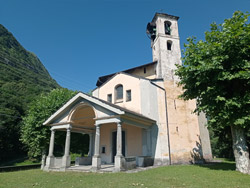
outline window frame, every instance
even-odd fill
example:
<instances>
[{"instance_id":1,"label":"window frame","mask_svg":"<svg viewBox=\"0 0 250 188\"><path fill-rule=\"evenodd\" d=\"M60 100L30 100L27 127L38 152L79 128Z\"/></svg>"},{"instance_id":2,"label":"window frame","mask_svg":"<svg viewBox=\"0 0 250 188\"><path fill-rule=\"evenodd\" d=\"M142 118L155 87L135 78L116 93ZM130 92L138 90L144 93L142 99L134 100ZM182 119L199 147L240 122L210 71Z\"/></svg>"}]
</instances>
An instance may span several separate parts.
<instances>
[{"instance_id":1,"label":"window frame","mask_svg":"<svg viewBox=\"0 0 250 188\"><path fill-rule=\"evenodd\" d=\"M132 93L131 89L127 90L126 91L126 102L128 102L132 101ZM127 94L130 93L130 95ZM130 96L129 98L127 97Z\"/></svg>"},{"instance_id":2,"label":"window frame","mask_svg":"<svg viewBox=\"0 0 250 188\"><path fill-rule=\"evenodd\" d=\"M165 34L167 35L171 35L171 27L172 23L169 21L165 21L164 24ZM168 28L168 29L167 30L167 28Z\"/></svg>"},{"instance_id":3,"label":"window frame","mask_svg":"<svg viewBox=\"0 0 250 188\"><path fill-rule=\"evenodd\" d=\"M123 102L123 96L124 98L123 91L123 85L122 84L118 84L117 86L116 84L114 95L115 93L114 97L115 95L115 103L122 102ZM119 96L119 99L118 96L118 92L119 92L118 89L120 86L121 88L120 92L121 90L121 94L119 94L120 95L122 96Z\"/></svg>"},{"instance_id":4,"label":"window frame","mask_svg":"<svg viewBox=\"0 0 250 188\"><path fill-rule=\"evenodd\" d=\"M172 46L173 42L171 40L167 40L167 49L168 51L172 51Z\"/></svg>"}]
</instances>

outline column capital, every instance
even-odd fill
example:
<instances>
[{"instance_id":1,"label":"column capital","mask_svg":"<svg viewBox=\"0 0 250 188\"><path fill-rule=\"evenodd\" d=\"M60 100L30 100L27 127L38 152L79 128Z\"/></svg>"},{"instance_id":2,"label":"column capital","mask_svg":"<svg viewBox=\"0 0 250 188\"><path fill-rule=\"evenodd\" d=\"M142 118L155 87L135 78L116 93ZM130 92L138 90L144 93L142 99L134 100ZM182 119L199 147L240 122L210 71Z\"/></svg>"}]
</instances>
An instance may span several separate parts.
<instances>
[{"instance_id":1,"label":"column capital","mask_svg":"<svg viewBox=\"0 0 250 188\"><path fill-rule=\"evenodd\" d=\"M62 129L71 129L72 128L71 124L63 124L65 125L60 125L52 126L51 130Z\"/></svg>"},{"instance_id":2,"label":"column capital","mask_svg":"<svg viewBox=\"0 0 250 188\"><path fill-rule=\"evenodd\" d=\"M99 124L95 123L95 127L100 127L101 124Z\"/></svg>"},{"instance_id":3,"label":"column capital","mask_svg":"<svg viewBox=\"0 0 250 188\"><path fill-rule=\"evenodd\" d=\"M120 127L122 127L122 122L117 122L117 126Z\"/></svg>"}]
</instances>

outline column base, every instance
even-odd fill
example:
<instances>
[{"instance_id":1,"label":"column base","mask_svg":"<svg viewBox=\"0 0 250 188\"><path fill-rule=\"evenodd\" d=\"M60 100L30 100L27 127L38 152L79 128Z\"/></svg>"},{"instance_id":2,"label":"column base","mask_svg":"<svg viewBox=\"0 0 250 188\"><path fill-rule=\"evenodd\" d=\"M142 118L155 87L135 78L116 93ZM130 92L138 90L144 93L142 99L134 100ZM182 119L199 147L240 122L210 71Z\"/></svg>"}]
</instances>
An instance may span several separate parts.
<instances>
[{"instance_id":1,"label":"column base","mask_svg":"<svg viewBox=\"0 0 250 188\"><path fill-rule=\"evenodd\" d=\"M69 167L70 167L71 163L71 157L69 156L63 156L62 159L62 164L61 168L64 168L62 169Z\"/></svg>"},{"instance_id":2,"label":"column base","mask_svg":"<svg viewBox=\"0 0 250 188\"><path fill-rule=\"evenodd\" d=\"M99 156L93 156L92 159L92 169L90 169L94 172L95 172L100 169L101 169L101 157Z\"/></svg>"},{"instance_id":3,"label":"column base","mask_svg":"<svg viewBox=\"0 0 250 188\"><path fill-rule=\"evenodd\" d=\"M54 167L54 156L47 156L46 159L46 164L43 169L43 170L48 171L49 169Z\"/></svg>"},{"instance_id":4,"label":"column base","mask_svg":"<svg viewBox=\"0 0 250 188\"><path fill-rule=\"evenodd\" d=\"M119 156L115 156L115 166L114 171L117 172L124 171L125 169L125 158L121 155Z\"/></svg>"}]
</instances>

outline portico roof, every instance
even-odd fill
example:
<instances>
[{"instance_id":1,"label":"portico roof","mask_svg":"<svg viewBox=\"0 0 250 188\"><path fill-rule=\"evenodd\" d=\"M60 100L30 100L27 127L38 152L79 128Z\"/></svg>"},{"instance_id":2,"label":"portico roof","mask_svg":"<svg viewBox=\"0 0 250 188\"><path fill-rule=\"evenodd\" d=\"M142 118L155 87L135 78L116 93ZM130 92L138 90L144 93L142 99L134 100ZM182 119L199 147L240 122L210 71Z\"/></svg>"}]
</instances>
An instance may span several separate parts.
<instances>
[{"instance_id":1,"label":"portico roof","mask_svg":"<svg viewBox=\"0 0 250 188\"><path fill-rule=\"evenodd\" d=\"M109 112L109 115L104 115L95 117L94 120L100 122L105 122L109 123L109 119L114 118L118 118L127 123L133 125L141 127L147 127L152 125L156 123L156 121L136 112L127 109L111 103L92 96L82 92L80 92L74 96L58 110L47 119L43 124L44 125L55 125L64 124L62 123L58 123L57 120L59 119L63 119L60 117L67 112L68 114L78 103L82 103L82 104L86 103L89 105L95 107L93 108L98 108L98 110L105 111ZM86 102L81 102L84 100ZM64 122L67 123L71 123L69 122Z\"/></svg>"}]
</instances>

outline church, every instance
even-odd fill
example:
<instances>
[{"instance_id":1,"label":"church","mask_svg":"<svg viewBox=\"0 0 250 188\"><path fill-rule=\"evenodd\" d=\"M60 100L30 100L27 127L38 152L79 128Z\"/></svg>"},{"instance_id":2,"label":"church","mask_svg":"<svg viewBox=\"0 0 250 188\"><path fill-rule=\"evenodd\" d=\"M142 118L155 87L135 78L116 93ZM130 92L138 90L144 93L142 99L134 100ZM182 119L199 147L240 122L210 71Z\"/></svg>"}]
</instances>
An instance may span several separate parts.
<instances>
[{"instance_id":1,"label":"church","mask_svg":"<svg viewBox=\"0 0 250 188\"><path fill-rule=\"evenodd\" d=\"M110 165L115 172L127 170L139 167L179 164L201 163L212 158L209 134L206 126L207 122L205 114L201 113L199 115L192 113L196 107L196 100L185 101L179 98L183 90L178 84L178 78L174 73L176 69L176 64L182 65L181 58L180 42L178 30L178 21L179 17L163 13L156 13L151 21L147 26L147 33L151 41L152 54L153 60L149 63L112 74L99 77L96 86L91 95L80 92L72 98L44 122L44 126L51 126L51 133L49 151L43 170L63 170L72 169L70 154L70 142L71 132L83 133L89 135L89 152L88 156L80 157L75 160L75 167L87 167L92 171L98 171L104 168L105 166ZM53 157L55 135L57 131L65 131L66 135L64 156L60 157Z\"/></svg>"}]
</instances>

